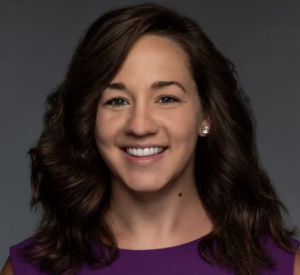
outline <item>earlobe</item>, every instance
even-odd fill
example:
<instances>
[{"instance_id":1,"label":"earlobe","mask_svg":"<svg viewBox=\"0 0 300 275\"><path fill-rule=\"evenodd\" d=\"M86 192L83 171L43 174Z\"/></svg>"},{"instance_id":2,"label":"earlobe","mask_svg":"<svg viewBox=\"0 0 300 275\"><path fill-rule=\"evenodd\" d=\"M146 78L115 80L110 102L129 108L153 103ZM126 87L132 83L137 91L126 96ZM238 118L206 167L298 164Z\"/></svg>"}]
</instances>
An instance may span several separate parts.
<instances>
[{"instance_id":1,"label":"earlobe","mask_svg":"<svg viewBox=\"0 0 300 275\"><path fill-rule=\"evenodd\" d=\"M205 117L202 121L199 131L199 135L203 137L203 136L207 136L209 134L211 127L210 118L208 115L206 119Z\"/></svg>"},{"instance_id":2,"label":"earlobe","mask_svg":"<svg viewBox=\"0 0 300 275\"><path fill-rule=\"evenodd\" d=\"M199 134L201 136L207 136L208 135L210 130L210 126L209 125L205 125L201 127Z\"/></svg>"}]
</instances>

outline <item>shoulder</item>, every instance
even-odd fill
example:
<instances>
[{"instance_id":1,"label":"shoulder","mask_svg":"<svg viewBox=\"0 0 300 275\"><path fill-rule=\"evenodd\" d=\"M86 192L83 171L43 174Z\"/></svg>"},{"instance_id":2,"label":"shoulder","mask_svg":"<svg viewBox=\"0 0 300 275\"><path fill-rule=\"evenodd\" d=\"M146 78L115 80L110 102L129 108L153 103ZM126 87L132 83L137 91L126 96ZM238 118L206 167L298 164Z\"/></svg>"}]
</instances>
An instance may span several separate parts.
<instances>
[{"instance_id":1,"label":"shoulder","mask_svg":"<svg viewBox=\"0 0 300 275\"><path fill-rule=\"evenodd\" d=\"M8 258L4 265L0 275L14 275L14 274L11 261L10 257L8 257Z\"/></svg>"},{"instance_id":2,"label":"shoulder","mask_svg":"<svg viewBox=\"0 0 300 275\"><path fill-rule=\"evenodd\" d=\"M291 253L280 247L275 240L269 235L263 238L261 243L264 249L270 257L275 263L276 266L271 271L276 273L273 274L289 274L300 275L300 250L298 249L300 241L292 237L290 238L290 242L293 253Z\"/></svg>"},{"instance_id":3,"label":"shoulder","mask_svg":"<svg viewBox=\"0 0 300 275\"><path fill-rule=\"evenodd\" d=\"M10 250L10 257L11 261L13 261L15 257L19 257L20 256L19 251L21 249L28 245L31 242L32 238L32 237L25 239L18 243L11 246L9 250Z\"/></svg>"},{"instance_id":4,"label":"shoulder","mask_svg":"<svg viewBox=\"0 0 300 275\"><path fill-rule=\"evenodd\" d=\"M14 275L14 271L13 267L14 263L16 266L20 260L19 254L18 253L19 249L25 246L30 242L32 238L28 238L10 247L9 251L10 253L8 254L10 254L5 263L1 271L0 275Z\"/></svg>"},{"instance_id":5,"label":"shoulder","mask_svg":"<svg viewBox=\"0 0 300 275\"><path fill-rule=\"evenodd\" d=\"M11 246L9 249L9 258L8 258L6 263L6 267L5 267L8 271L4 270L7 272L11 272L9 273L1 273L0 275L4 275L23 274L39 274L36 267L32 264L23 261L23 257L24 255L22 249L26 247L31 241L32 237L24 240ZM13 269L13 274L12 272Z\"/></svg>"},{"instance_id":6,"label":"shoulder","mask_svg":"<svg viewBox=\"0 0 300 275\"><path fill-rule=\"evenodd\" d=\"M300 275L300 251L298 248L296 251L294 265L294 275Z\"/></svg>"}]
</instances>

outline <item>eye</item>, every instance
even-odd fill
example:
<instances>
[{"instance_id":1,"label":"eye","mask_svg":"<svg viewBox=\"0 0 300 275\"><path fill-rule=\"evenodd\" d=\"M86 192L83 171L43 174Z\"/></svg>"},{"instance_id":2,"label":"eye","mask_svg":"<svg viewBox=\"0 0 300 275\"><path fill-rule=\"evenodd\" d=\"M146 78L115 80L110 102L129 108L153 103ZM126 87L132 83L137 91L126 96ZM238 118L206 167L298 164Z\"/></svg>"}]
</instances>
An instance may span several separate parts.
<instances>
[{"instance_id":1,"label":"eye","mask_svg":"<svg viewBox=\"0 0 300 275\"><path fill-rule=\"evenodd\" d=\"M160 100L163 99L170 99L168 100L163 103L161 103L165 105L170 104L176 102L180 101L179 100L173 97L168 96L164 96L160 98Z\"/></svg>"},{"instance_id":2,"label":"eye","mask_svg":"<svg viewBox=\"0 0 300 275\"><path fill-rule=\"evenodd\" d=\"M105 105L111 105L112 107L116 107L125 106L121 103L124 101L125 103L125 100L123 98L119 97L115 98L113 98L106 102Z\"/></svg>"},{"instance_id":3,"label":"eye","mask_svg":"<svg viewBox=\"0 0 300 275\"><path fill-rule=\"evenodd\" d=\"M121 107L126 105L121 103L127 102L121 97L115 97L117 98L113 98L106 102L105 105L111 105L113 107ZM159 99L160 102L163 99L168 99L167 101L163 100L162 104L165 105L171 104L177 102L179 102L179 100L173 97L168 96L164 96Z\"/></svg>"}]
</instances>

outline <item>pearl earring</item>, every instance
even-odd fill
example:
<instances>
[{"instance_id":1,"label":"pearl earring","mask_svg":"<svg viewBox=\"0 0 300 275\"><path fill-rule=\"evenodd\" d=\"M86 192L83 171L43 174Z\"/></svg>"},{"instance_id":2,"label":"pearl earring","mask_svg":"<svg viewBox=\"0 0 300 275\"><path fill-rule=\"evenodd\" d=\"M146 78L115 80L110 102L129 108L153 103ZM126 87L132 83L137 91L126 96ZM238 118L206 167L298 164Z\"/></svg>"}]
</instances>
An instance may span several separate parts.
<instances>
[{"instance_id":1,"label":"pearl earring","mask_svg":"<svg viewBox=\"0 0 300 275\"><path fill-rule=\"evenodd\" d=\"M205 134L205 135L209 133L209 126L207 125L205 126L204 126L202 130L203 134Z\"/></svg>"}]
</instances>

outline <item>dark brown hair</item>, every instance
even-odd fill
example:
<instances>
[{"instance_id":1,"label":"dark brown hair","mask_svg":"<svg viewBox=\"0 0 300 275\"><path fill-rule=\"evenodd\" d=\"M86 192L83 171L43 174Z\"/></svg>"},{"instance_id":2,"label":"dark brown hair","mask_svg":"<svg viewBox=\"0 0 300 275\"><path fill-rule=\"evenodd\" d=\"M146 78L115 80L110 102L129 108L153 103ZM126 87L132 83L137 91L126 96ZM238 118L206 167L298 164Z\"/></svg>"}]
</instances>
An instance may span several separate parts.
<instances>
[{"instance_id":1,"label":"dark brown hair","mask_svg":"<svg viewBox=\"0 0 300 275\"><path fill-rule=\"evenodd\" d=\"M36 146L29 151L32 163L32 191L31 208L42 206L42 218L32 240L23 252L25 261L38 264L43 271L52 274L73 274L85 263L104 268L117 258L118 253L116 240L109 224L103 217L110 205L110 189L109 170L100 155L95 144L94 131L97 105L102 91L113 78L133 44L143 35L152 34L169 38L177 42L189 56L191 74L197 85L203 109L209 112L212 124L210 135L204 138L198 138L196 149L195 174L198 191L203 204L214 225L212 232L203 238L198 245L199 255L208 263L234 270L237 275L258 274L261 267L271 267L275 264L264 249L260 241L262 236L271 236L281 248L291 252L290 239L296 232L296 228L290 229L284 224L281 210L287 211L277 195L267 174L261 166L255 140L255 122L248 98L240 86L233 63L222 55L207 37L195 21L171 9L154 4L144 4L124 7L107 12L92 24L79 44L71 61L64 80L48 97L43 132ZM102 257L95 253L91 245L95 239L103 250Z\"/></svg>"}]
</instances>

